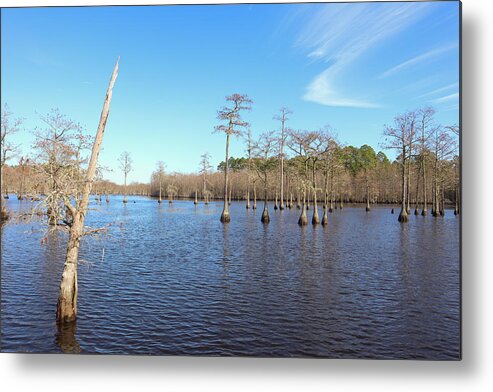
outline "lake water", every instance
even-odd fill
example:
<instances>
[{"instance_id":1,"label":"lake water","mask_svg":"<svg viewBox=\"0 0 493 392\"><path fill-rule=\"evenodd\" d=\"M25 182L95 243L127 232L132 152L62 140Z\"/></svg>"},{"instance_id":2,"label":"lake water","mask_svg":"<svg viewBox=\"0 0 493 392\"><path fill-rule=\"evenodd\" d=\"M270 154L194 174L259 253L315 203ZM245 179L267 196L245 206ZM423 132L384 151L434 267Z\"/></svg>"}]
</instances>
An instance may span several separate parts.
<instances>
[{"instance_id":1,"label":"lake water","mask_svg":"<svg viewBox=\"0 0 493 392\"><path fill-rule=\"evenodd\" d=\"M230 205L231 223L224 225L219 221L223 203L196 206L190 201L158 204L154 199L132 196L126 206L120 197L112 197L110 204L92 205L85 224L95 227L111 224L108 234L98 239L87 238L82 242L79 269L78 319L76 325L58 330L55 321L56 303L66 247L66 233L51 233L42 245L45 227L36 222L5 225L1 235L1 335L2 352L72 352L118 354L279 356L289 357L458 359L460 354L460 262L459 253L460 219L449 210L443 218L412 216L407 224L400 224L388 207L374 207L369 214L361 207L348 206L329 215L329 226L298 227L299 210L270 211L271 224L261 224L262 202L256 211L246 210L243 202ZM16 212L22 203L11 197L7 207Z\"/></svg>"}]
</instances>

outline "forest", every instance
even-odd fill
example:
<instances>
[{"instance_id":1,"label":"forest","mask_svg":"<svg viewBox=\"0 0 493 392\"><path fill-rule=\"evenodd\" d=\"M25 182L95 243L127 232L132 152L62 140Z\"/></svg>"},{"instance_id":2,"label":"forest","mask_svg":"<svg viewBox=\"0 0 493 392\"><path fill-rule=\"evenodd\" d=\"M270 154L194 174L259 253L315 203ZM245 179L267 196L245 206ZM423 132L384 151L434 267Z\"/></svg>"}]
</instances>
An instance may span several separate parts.
<instances>
[{"instance_id":1,"label":"forest","mask_svg":"<svg viewBox=\"0 0 493 392\"><path fill-rule=\"evenodd\" d=\"M252 138L251 125L241 120L241 111L250 109L250 100L244 95L234 94L226 100L234 106L223 108L218 117L224 123L215 128L226 134L228 146L232 135L245 149L245 157L228 157L215 166L207 152L197 158L197 173L167 172L165 161L158 161L148 181L127 183L127 176L132 170L133 163L131 153L126 151L121 154L118 164L125 184L118 184L104 179L105 168L98 166L91 193L96 201L110 202L111 195L118 194L131 195L146 195L171 202L175 199L190 199L196 203L207 203L214 200L244 201L246 208L256 209L259 202L271 203L274 209L311 207L319 202L329 213L347 203L364 203L367 212L376 203L404 205L399 216L404 222L406 215L415 214L440 216L444 214L446 205L453 206L455 215L459 213L460 191L459 127L436 124L434 120L435 110L429 106L396 116L392 124L383 126L381 148L378 152L371 146L343 145L328 125L317 131L289 129L290 110L284 107L273 117L279 121L279 129ZM73 195L83 174L92 140L75 121L68 118L55 109L40 118L46 127L34 130L35 142L30 156L18 156L19 147L10 142L10 136L21 129L22 120L15 118L6 104L2 114L2 188L5 199L15 194L18 199L37 200L55 193ZM58 215L57 221L66 220L57 197L44 199ZM391 161L384 151L397 150L397 157ZM233 125L229 125L229 116L237 103L239 108L234 114ZM2 203L2 219L7 218L7 212Z\"/></svg>"}]
</instances>

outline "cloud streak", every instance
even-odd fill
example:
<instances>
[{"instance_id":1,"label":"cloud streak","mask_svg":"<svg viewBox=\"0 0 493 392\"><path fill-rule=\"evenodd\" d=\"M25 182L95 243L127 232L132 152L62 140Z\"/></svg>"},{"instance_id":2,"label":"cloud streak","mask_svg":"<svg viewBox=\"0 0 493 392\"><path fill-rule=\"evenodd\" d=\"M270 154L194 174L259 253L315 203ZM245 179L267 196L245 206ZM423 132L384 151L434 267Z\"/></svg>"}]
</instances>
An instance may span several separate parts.
<instances>
[{"instance_id":1,"label":"cloud streak","mask_svg":"<svg viewBox=\"0 0 493 392\"><path fill-rule=\"evenodd\" d=\"M455 93L439 98L435 99L430 102L433 102L435 104L439 104L451 101L459 98L459 93Z\"/></svg>"},{"instance_id":2,"label":"cloud streak","mask_svg":"<svg viewBox=\"0 0 493 392\"><path fill-rule=\"evenodd\" d=\"M457 82L434 90L419 96L419 98L422 98L432 96L436 94L444 92L453 88L455 88L459 86L459 85Z\"/></svg>"},{"instance_id":3,"label":"cloud streak","mask_svg":"<svg viewBox=\"0 0 493 392\"><path fill-rule=\"evenodd\" d=\"M449 45L438 48L433 49L401 63L393 67L379 75L378 79L386 78L394 74L404 70L425 61L439 56L449 51L457 48L458 47L457 43L452 45Z\"/></svg>"},{"instance_id":4,"label":"cloud streak","mask_svg":"<svg viewBox=\"0 0 493 392\"><path fill-rule=\"evenodd\" d=\"M317 13L313 8L309 8L310 16L305 21L305 25L295 45L307 51L307 57L313 60L322 61L330 64L326 69L315 77L307 87L303 99L324 105L365 108L375 108L381 105L360 98L349 97L349 94L337 89L336 85L347 68L366 52L414 23L422 17L426 9L426 4L412 3L387 3L381 4L355 3L349 4L334 3L325 5L316 5Z\"/></svg>"}]
</instances>

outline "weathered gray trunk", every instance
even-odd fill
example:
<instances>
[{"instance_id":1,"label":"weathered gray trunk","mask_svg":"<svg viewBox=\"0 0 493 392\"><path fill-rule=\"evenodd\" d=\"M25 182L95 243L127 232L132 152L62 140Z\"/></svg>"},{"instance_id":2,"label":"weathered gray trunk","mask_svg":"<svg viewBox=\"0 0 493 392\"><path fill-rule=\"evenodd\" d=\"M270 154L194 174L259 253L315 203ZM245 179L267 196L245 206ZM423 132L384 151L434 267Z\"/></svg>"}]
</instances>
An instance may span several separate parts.
<instances>
[{"instance_id":1,"label":"weathered gray trunk","mask_svg":"<svg viewBox=\"0 0 493 392\"><path fill-rule=\"evenodd\" d=\"M371 210L370 205L370 198L369 183L369 179L367 174L366 179L366 212L369 212Z\"/></svg>"},{"instance_id":2,"label":"weathered gray trunk","mask_svg":"<svg viewBox=\"0 0 493 392\"><path fill-rule=\"evenodd\" d=\"M78 256L81 236L83 235L84 221L89 201L89 197L93 183L97 164L108 116L112 94L113 87L117 76L118 68L118 62L117 60L110 82L105 99L95 139L93 145L85 181L84 188L80 201L73 207L68 201L65 206L72 211L73 221L70 227L69 238L58 298L56 317L57 322L62 323L75 321L77 314L77 301L78 289L77 272Z\"/></svg>"},{"instance_id":3,"label":"weathered gray trunk","mask_svg":"<svg viewBox=\"0 0 493 392\"><path fill-rule=\"evenodd\" d=\"M80 242L80 238L83 230L84 218L79 212L76 212L70 232L63 272L60 286L59 297L57 306L56 317L57 322L65 323L75 321L77 314L77 300L78 290L77 271L78 257Z\"/></svg>"},{"instance_id":4,"label":"weathered gray trunk","mask_svg":"<svg viewBox=\"0 0 493 392\"><path fill-rule=\"evenodd\" d=\"M195 195L194 204L197 205L198 203L198 193L196 189L195 191Z\"/></svg>"}]
</instances>

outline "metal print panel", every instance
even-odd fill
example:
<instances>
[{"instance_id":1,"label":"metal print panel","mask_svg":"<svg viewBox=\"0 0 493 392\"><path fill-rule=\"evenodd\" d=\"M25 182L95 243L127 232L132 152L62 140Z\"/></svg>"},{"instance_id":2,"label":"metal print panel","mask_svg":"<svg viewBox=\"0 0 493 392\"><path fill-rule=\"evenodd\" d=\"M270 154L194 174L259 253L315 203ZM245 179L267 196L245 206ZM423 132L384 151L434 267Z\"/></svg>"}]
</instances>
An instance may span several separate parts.
<instances>
[{"instance_id":1,"label":"metal print panel","mask_svg":"<svg viewBox=\"0 0 493 392\"><path fill-rule=\"evenodd\" d=\"M456 1L396 2L8 8L1 9L1 350L5 352L109 354L455 360L461 359L460 302L460 3Z\"/></svg>"}]
</instances>

